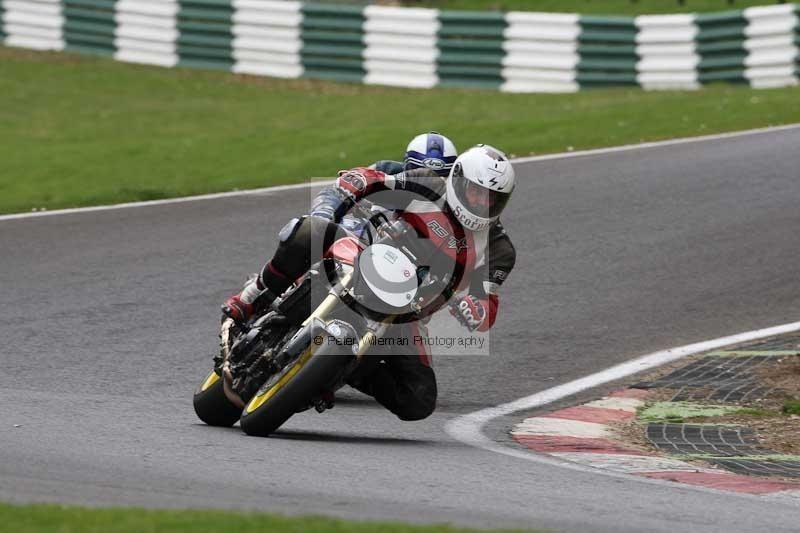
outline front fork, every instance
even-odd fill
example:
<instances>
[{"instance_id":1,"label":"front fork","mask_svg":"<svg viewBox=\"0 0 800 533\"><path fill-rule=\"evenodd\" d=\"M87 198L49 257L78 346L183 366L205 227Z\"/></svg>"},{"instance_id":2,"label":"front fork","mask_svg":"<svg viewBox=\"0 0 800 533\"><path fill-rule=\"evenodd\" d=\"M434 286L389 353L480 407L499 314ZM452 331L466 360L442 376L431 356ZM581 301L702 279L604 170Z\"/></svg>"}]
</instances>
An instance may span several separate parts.
<instances>
[{"instance_id":1,"label":"front fork","mask_svg":"<svg viewBox=\"0 0 800 533\"><path fill-rule=\"evenodd\" d=\"M341 279L329 292L323 300L307 318L301 324L300 330L310 327L316 322L324 331L329 322L328 318L340 303L342 293L348 289L353 277L351 273L347 273ZM222 366L223 388L226 397L237 406L244 408L246 402L232 389L231 384L233 380L228 359L230 329L234 322L228 318L222 329L222 342L225 358ZM369 349L375 344L377 339L383 336L391 323L367 321L367 329L358 341L357 349L352 352L356 358L356 365L360 362ZM309 347L315 353L317 348ZM313 354L305 354L309 357Z\"/></svg>"},{"instance_id":2,"label":"front fork","mask_svg":"<svg viewBox=\"0 0 800 533\"><path fill-rule=\"evenodd\" d=\"M330 290L329 294L325 298L310 316L303 322L302 326L305 327L312 323L315 319L320 319L324 324L328 322L327 317L336 307L340 303L340 299L342 292L348 289L353 277L352 271L344 275L336 286ZM358 341L358 349L354 353L357 359L361 360L370 347L374 345L377 339L384 335L390 324L386 322L376 322L368 321L367 330Z\"/></svg>"},{"instance_id":3,"label":"front fork","mask_svg":"<svg viewBox=\"0 0 800 533\"><path fill-rule=\"evenodd\" d=\"M381 323L377 323L376 327L372 330L372 326L368 326L367 330L359 341L357 352L355 354L359 361L364 356L371 346L375 344L377 340L383 336L391 324L387 322L383 322Z\"/></svg>"}]
</instances>

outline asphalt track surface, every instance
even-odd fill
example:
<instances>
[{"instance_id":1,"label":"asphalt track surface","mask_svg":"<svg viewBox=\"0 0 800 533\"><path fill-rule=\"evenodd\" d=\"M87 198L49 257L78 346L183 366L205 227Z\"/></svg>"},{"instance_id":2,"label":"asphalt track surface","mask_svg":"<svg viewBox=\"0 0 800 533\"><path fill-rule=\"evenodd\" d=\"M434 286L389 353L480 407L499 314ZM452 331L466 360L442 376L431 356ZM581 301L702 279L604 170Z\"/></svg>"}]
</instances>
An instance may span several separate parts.
<instances>
[{"instance_id":1,"label":"asphalt track surface","mask_svg":"<svg viewBox=\"0 0 800 533\"><path fill-rule=\"evenodd\" d=\"M439 409L426 421L404 424L363 396L348 392L331 412L299 414L271 439L245 437L238 429L208 428L194 417L190 393L208 369L215 346L219 304L271 251L279 227L308 206L309 191L297 190L190 203L6 221L0 222L0 335L5 376L0 396L0 499L110 505L237 508L485 526L529 526L571 531L797 531L800 505L564 469L487 452L453 441L442 428L452 417L540 391L652 351L797 320L800 307L800 129L719 140L521 164L519 187L503 221L518 249L518 265L504 288L490 357L438 357ZM491 437L505 442L509 419L489 427Z\"/></svg>"}]
</instances>

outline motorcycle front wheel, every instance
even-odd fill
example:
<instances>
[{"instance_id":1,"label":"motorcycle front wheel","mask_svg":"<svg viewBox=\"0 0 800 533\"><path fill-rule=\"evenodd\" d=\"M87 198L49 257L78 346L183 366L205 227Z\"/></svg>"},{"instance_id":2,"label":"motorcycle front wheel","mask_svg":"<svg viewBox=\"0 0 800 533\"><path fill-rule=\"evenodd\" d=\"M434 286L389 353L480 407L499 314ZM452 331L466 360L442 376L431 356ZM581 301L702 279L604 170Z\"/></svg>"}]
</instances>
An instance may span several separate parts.
<instances>
[{"instance_id":1,"label":"motorcycle front wheel","mask_svg":"<svg viewBox=\"0 0 800 533\"><path fill-rule=\"evenodd\" d=\"M322 391L334 384L355 358L351 350L334 344L322 342L319 339L327 339L327 333L316 331L313 326L309 325L305 335L300 334L297 338L302 339L303 345L298 347L300 354L295 361L289 364L280 372L269 379L246 405L241 414L241 427L246 434L256 436L267 436L275 431L297 412L308 407L310 401Z\"/></svg>"}]
</instances>

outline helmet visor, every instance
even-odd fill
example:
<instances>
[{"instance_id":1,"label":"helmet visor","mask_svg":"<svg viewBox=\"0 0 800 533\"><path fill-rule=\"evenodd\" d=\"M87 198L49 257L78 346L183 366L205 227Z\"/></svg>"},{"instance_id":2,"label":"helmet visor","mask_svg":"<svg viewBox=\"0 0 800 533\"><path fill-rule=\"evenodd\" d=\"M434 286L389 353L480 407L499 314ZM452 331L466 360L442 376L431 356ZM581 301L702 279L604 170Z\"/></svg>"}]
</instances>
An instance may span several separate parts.
<instances>
[{"instance_id":1,"label":"helmet visor","mask_svg":"<svg viewBox=\"0 0 800 533\"><path fill-rule=\"evenodd\" d=\"M453 172L453 186L456 196L463 206L471 213L479 217L488 219L497 217L502 212L510 197L510 194L492 190L482 186L464 177L463 172L459 164Z\"/></svg>"}]
</instances>

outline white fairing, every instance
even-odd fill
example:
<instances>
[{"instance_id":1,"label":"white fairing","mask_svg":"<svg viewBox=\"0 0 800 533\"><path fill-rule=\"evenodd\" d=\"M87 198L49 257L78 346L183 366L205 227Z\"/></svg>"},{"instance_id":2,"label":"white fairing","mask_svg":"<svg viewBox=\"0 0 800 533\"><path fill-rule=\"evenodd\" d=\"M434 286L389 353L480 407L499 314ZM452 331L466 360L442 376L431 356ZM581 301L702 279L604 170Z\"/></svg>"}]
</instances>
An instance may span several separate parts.
<instances>
[{"instance_id":1,"label":"white fairing","mask_svg":"<svg viewBox=\"0 0 800 533\"><path fill-rule=\"evenodd\" d=\"M400 308L407 306L414 298L417 292L416 266L400 249L384 244L375 244L365 249L359 256L359 263L361 267L362 277L372 292L385 303L393 307Z\"/></svg>"}]
</instances>

